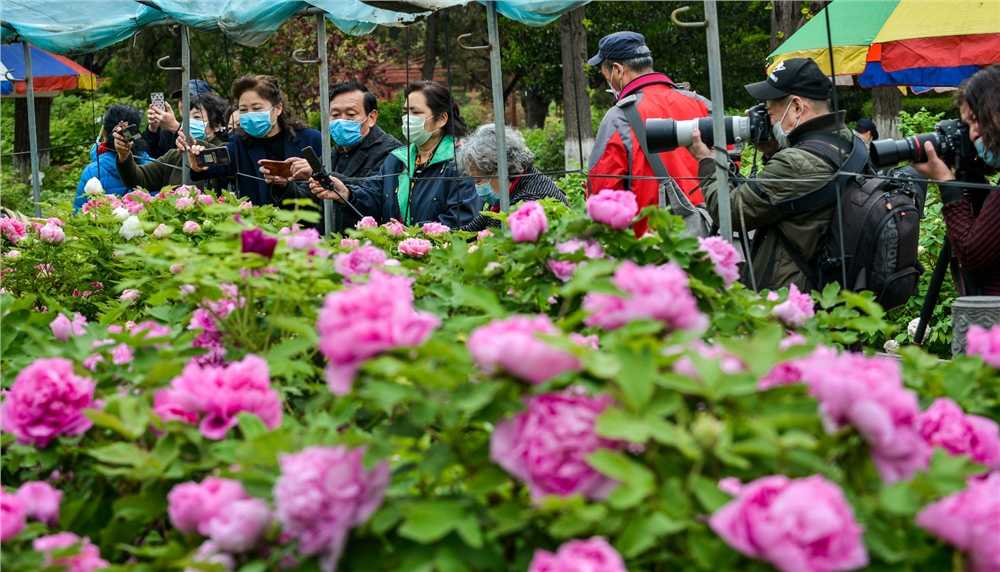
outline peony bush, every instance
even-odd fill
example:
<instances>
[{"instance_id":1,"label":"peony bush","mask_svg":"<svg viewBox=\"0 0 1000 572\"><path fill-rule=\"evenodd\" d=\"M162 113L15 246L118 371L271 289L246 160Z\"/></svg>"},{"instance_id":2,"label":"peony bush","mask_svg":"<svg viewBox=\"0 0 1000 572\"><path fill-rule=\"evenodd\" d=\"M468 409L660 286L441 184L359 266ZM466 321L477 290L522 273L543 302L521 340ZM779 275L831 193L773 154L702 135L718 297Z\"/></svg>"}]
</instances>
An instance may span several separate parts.
<instances>
[{"instance_id":1,"label":"peony bush","mask_svg":"<svg viewBox=\"0 0 1000 572\"><path fill-rule=\"evenodd\" d=\"M314 212L246 206L238 197L182 187L112 198L95 189L81 213L22 224L0 218L0 372L4 381L0 407L0 545L4 570L227 571L687 571L996 570L1000 567L999 512L1000 329L969 332L970 355L943 362L915 347L901 347L897 357L875 356L858 342L894 335L871 296L827 288L821 292L753 292L739 284L740 253L720 239L681 239L682 221L652 208L638 213L630 194L600 193L573 211L552 201L526 203L504 218L510 229L468 233L433 224L413 227L364 219L344 236L324 237L311 228ZM638 217L649 217L652 231L638 240L627 226Z\"/></svg>"}]
</instances>

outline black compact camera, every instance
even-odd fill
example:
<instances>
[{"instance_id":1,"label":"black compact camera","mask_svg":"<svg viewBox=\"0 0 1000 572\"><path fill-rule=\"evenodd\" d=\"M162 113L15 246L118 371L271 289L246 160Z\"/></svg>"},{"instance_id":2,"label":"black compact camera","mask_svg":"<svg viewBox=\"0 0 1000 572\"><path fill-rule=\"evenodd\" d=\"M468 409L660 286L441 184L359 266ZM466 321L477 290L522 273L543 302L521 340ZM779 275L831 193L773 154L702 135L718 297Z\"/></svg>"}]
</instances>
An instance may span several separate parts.
<instances>
[{"instance_id":1,"label":"black compact camera","mask_svg":"<svg viewBox=\"0 0 1000 572\"><path fill-rule=\"evenodd\" d=\"M141 138L141 131L137 125L129 125L121 130L120 133L125 141L125 142L130 143L135 141Z\"/></svg>"},{"instance_id":2,"label":"black compact camera","mask_svg":"<svg viewBox=\"0 0 1000 572\"><path fill-rule=\"evenodd\" d=\"M933 132L911 136L899 141L889 139L872 142L869 152L873 163L878 168L886 168L894 166L901 162L917 163L927 161L925 142L930 141L939 157L952 168L976 159L977 155L974 145L969 139L969 126L961 120L945 120L938 123Z\"/></svg>"},{"instance_id":3,"label":"black compact camera","mask_svg":"<svg viewBox=\"0 0 1000 572\"><path fill-rule=\"evenodd\" d=\"M689 146L693 141L693 129L698 128L702 141L710 148L715 142L712 117L688 120L660 119L648 119L646 123L647 133L647 144L651 152L658 153ZM771 136L771 127L765 104L758 104L749 109L746 116L728 116L724 117L726 144L758 143L769 141Z\"/></svg>"}]
</instances>

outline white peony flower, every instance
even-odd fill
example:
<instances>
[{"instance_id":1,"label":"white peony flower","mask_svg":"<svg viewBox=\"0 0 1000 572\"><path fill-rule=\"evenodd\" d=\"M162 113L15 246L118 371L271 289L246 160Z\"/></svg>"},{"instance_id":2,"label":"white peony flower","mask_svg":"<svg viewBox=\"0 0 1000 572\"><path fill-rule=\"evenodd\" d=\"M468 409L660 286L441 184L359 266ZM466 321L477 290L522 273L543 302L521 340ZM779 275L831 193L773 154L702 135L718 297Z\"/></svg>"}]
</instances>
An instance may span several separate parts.
<instances>
[{"instance_id":1,"label":"white peony flower","mask_svg":"<svg viewBox=\"0 0 1000 572\"><path fill-rule=\"evenodd\" d=\"M900 350L900 344L896 341L891 339L886 341L884 345L884 349L887 353L892 354L898 354Z\"/></svg>"},{"instance_id":2,"label":"white peony flower","mask_svg":"<svg viewBox=\"0 0 1000 572\"><path fill-rule=\"evenodd\" d=\"M112 213L115 219L120 221L128 218L131 214L128 210L122 207L116 207Z\"/></svg>"},{"instance_id":3,"label":"white peony flower","mask_svg":"<svg viewBox=\"0 0 1000 572\"><path fill-rule=\"evenodd\" d=\"M93 176L86 184L84 188L84 193L89 196L95 196L104 194L104 190L102 185L99 179Z\"/></svg>"},{"instance_id":4,"label":"white peony flower","mask_svg":"<svg viewBox=\"0 0 1000 572\"><path fill-rule=\"evenodd\" d=\"M130 240L137 237L145 235L141 222L137 216L131 215L122 224L119 234L127 240Z\"/></svg>"},{"instance_id":5,"label":"white peony flower","mask_svg":"<svg viewBox=\"0 0 1000 572\"><path fill-rule=\"evenodd\" d=\"M907 332L910 338L915 338L919 321L919 317L914 319L908 324L907 328Z\"/></svg>"},{"instance_id":6,"label":"white peony flower","mask_svg":"<svg viewBox=\"0 0 1000 572\"><path fill-rule=\"evenodd\" d=\"M9 251L3 256L11 260L15 260L19 258L20 254L19 250L13 249Z\"/></svg>"},{"instance_id":7,"label":"white peony flower","mask_svg":"<svg viewBox=\"0 0 1000 572\"><path fill-rule=\"evenodd\" d=\"M153 236L158 239L162 239L166 237L172 233L172 229L164 224L159 224L153 232Z\"/></svg>"}]
</instances>

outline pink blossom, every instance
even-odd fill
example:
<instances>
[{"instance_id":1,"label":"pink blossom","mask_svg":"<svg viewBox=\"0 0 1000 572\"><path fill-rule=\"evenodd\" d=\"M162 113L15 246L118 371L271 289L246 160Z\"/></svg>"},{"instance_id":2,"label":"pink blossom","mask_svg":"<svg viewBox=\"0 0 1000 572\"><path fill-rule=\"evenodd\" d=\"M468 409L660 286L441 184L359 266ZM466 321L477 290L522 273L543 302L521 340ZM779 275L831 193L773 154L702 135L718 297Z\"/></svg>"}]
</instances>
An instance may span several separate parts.
<instances>
[{"instance_id":1,"label":"pink blossom","mask_svg":"<svg viewBox=\"0 0 1000 572\"><path fill-rule=\"evenodd\" d=\"M92 426L92 422L83 414L83 410L92 407L96 385L92 379L78 376L73 372L73 362L63 358L42 358L35 361L19 373L0 407L0 423L2 430L13 433L21 444L33 443L37 448L43 448L54 438L61 435L78 435L86 431Z\"/></svg>"},{"instance_id":2,"label":"pink blossom","mask_svg":"<svg viewBox=\"0 0 1000 572\"><path fill-rule=\"evenodd\" d=\"M574 274L578 264L571 261L549 259L546 264L548 269L560 280L564 282L569 281Z\"/></svg>"},{"instance_id":3,"label":"pink blossom","mask_svg":"<svg viewBox=\"0 0 1000 572\"><path fill-rule=\"evenodd\" d=\"M27 235L26 230L26 226L22 222L15 219L4 217L6 218L0 218L0 230L5 238L15 245L17 245L19 241Z\"/></svg>"},{"instance_id":4,"label":"pink blossom","mask_svg":"<svg viewBox=\"0 0 1000 572\"><path fill-rule=\"evenodd\" d=\"M599 243L590 240L572 239L557 245L557 251L564 254L569 254L578 252L582 250L586 258L591 259L603 258L604 254L603 250ZM567 281L571 279L578 265L581 266L586 265L585 261L579 263L567 260L562 260L550 259L547 263L547 267L558 278L563 281Z\"/></svg>"},{"instance_id":5,"label":"pink blossom","mask_svg":"<svg viewBox=\"0 0 1000 572\"><path fill-rule=\"evenodd\" d=\"M6 492L0 488L0 542L5 542L16 536L23 530L26 525L26 520L28 511L23 502L16 494Z\"/></svg>"},{"instance_id":6,"label":"pink blossom","mask_svg":"<svg viewBox=\"0 0 1000 572\"><path fill-rule=\"evenodd\" d=\"M191 208L195 205L195 199L188 197L181 197L176 200L175 205L176 210L187 210Z\"/></svg>"},{"instance_id":7,"label":"pink blossom","mask_svg":"<svg viewBox=\"0 0 1000 572\"><path fill-rule=\"evenodd\" d=\"M322 244L323 240L317 229L307 229L299 232L293 233L285 239L285 244L290 248L304 250L308 250L318 244Z\"/></svg>"},{"instance_id":8,"label":"pink blossom","mask_svg":"<svg viewBox=\"0 0 1000 572\"><path fill-rule=\"evenodd\" d=\"M391 236L396 236L404 235L408 234L407 228L403 225L397 221L393 220L383 226Z\"/></svg>"},{"instance_id":9,"label":"pink blossom","mask_svg":"<svg viewBox=\"0 0 1000 572\"><path fill-rule=\"evenodd\" d=\"M494 236L494 234L491 230L487 229L483 229L477 233L477 240L483 240L487 238L488 237Z\"/></svg>"},{"instance_id":10,"label":"pink blossom","mask_svg":"<svg viewBox=\"0 0 1000 572\"><path fill-rule=\"evenodd\" d=\"M295 454L279 454L281 473L273 489L276 519L281 523L285 533L299 541L298 550L303 556L320 556L321 570L334 571L351 529L366 522L382 503L391 478L387 462L379 462L368 472L361 464L363 449L350 450L344 446L332 447L314 446Z\"/></svg>"},{"instance_id":11,"label":"pink blossom","mask_svg":"<svg viewBox=\"0 0 1000 572\"><path fill-rule=\"evenodd\" d=\"M429 222L423 224L422 229L423 233L430 236L438 236L451 231L450 227L438 222Z\"/></svg>"},{"instance_id":12,"label":"pink blossom","mask_svg":"<svg viewBox=\"0 0 1000 572\"><path fill-rule=\"evenodd\" d=\"M627 229L640 211L634 193L627 191L608 190L601 191L587 199L586 204L587 213L593 220L607 225L615 229Z\"/></svg>"},{"instance_id":13,"label":"pink blossom","mask_svg":"<svg viewBox=\"0 0 1000 572\"><path fill-rule=\"evenodd\" d=\"M356 229L371 228L378 228L378 223L374 218L370 216L364 216L356 225Z\"/></svg>"},{"instance_id":14,"label":"pink blossom","mask_svg":"<svg viewBox=\"0 0 1000 572\"><path fill-rule=\"evenodd\" d=\"M152 233L153 237L159 239L165 238L171 234L172 230L166 225L161 223L156 227Z\"/></svg>"},{"instance_id":15,"label":"pink blossom","mask_svg":"<svg viewBox=\"0 0 1000 572\"><path fill-rule=\"evenodd\" d=\"M207 477L201 483L187 482L174 486L167 496L168 504L168 515L173 526L185 534L199 533L207 536L209 521L228 509L234 502L250 499L240 481L211 477Z\"/></svg>"},{"instance_id":16,"label":"pink blossom","mask_svg":"<svg viewBox=\"0 0 1000 572\"><path fill-rule=\"evenodd\" d=\"M814 304L810 295L801 293L796 285L792 284L789 288L788 298L783 302L775 306L772 311L780 320L789 326L794 327L804 327L805 321L815 315Z\"/></svg>"},{"instance_id":17,"label":"pink blossom","mask_svg":"<svg viewBox=\"0 0 1000 572\"><path fill-rule=\"evenodd\" d=\"M22 484L16 493L17 497L24 505L27 518L41 522L51 527L57 526L59 521L60 505L63 493L43 481L33 481Z\"/></svg>"},{"instance_id":18,"label":"pink blossom","mask_svg":"<svg viewBox=\"0 0 1000 572\"><path fill-rule=\"evenodd\" d=\"M507 222L510 228L512 239L516 242L536 242L542 233L548 230L548 221L543 207L535 201L523 201L516 211L509 214Z\"/></svg>"},{"instance_id":19,"label":"pink blossom","mask_svg":"<svg viewBox=\"0 0 1000 572\"><path fill-rule=\"evenodd\" d=\"M207 520L207 534L219 549L231 553L242 553L254 548L260 541L267 529L271 521L271 512L266 502L261 499L246 499L229 503L213 517Z\"/></svg>"},{"instance_id":20,"label":"pink blossom","mask_svg":"<svg viewBox=\"0 0 1000 572\"><path fill-rule=\"evenodd\" d=\"M192 414L201 415L200 431L206 438L216 440L223 439L227 431L237 425L239 412L244 411L258 416L270 430L281 425L282 415L281 401L277 391L270 388L269 368L266 360L250 353L242 361L229 363L226 367L202 366L194 360L188 362L181 375L172 380L169 388L158 390L154 395L153 412L165 419L178 419L189 422Z\"/></svg>"},{"instance_id":21,"label":"pink blossom","mask_svg":"<svg viewBox=\"0 0 1000 572\"><path fill-rule=\"evenodd\" d=\"M578 333L570 333L568 337L573 342L583 347L587 347L593 349L599 349L599 337L595 334L585 336Z\"/></svg>"},{"instance_id":22,"label":"pink blossom","mask_svg":"<svg viewBox=\"0 0 1000 572\"><path fill-rule=\"evenodd\" d=\"M474 329L469 336L467 346L475 361L486 373L493 374L502 369L533 384L543 383L567 371L580 370L580 361L570 353L554 348L538 337L538 335L561 336L561 331L553 325L548 316L541 314L535 317L516 316L503 320L496 320L488 325Z\"/></svg>"},{"instance_id":23,"label":"pink blossom","mask_svg":"<svg viewBox=\"0 0 1000 572\"><path fill-rule=\"evenodd\" d=\"M39 230L40 239L43 241L55 244L61 244L65 242L66 238L65 232L63 231L61 227L52 223L48 223Z\"/></svg>"},{"instance_id":24,"label":"pink blossom","mask_svg":"<svg viewBox=\"0 0 1000 572\"><path fill-rule=\"evenodd\" d=\"M528 567L528 572L627 572L624 562L620 554L601 537L594 537L588 540L572 540L561 545L555 554L537 548Z\"/></svg>"},{"instance_id":25,"label":"pink blossom","mask_svg":"<svg viewBox=\"0 0 1000 572\"><path fill-rule=\"evenodd\" d=\"M255 228L241 231L241 248L243 253L253 253L258 254L268 259L272 258L276 247L278 243L278 239L264 234L260 229Z\"/></svg>"},{"instance_id":26,"label":"pink blossom","mask_svg":"<svg viewBox=\"0 0 1000 572\"><path fill-rule=\"evenodd\" d=\"M121 343L114 347L111 352L112 358L112 363L116 365L123 365L134 360L134 351L127 343Z\"/></svg>"},{"instance_id":27,"label":"pink blossom","mask_svg":"<svg viewBox=\"0 0 1000 572\"><path fill-rule=\"evenodd\" d=\"M349 393L357 369L366 360L392 348L421 345L441 322L433 314L414 311L410 279L374 270L367 283L352 285L345 289L328 294L317 321L317 329L320 335L319 348L328 360L325 372L328 385L331 391L339 396Z\"/></svg>"},{"instance_id":28,"label":"pink blossom","mask_svg":"<svg viewBox=\"0 0 1000 572\"><path fill-rule=\"evenodd\" d=\"M222 567L225 570L229 572L236 570L236 562L232 555L221 551L212 541L205 541L198 549L192 559L194 562L210 564L215 564ZM184 572L201 572L191 568L186 568Z\"/></svg>"},{"instance_id":29,"label":"pink blossom","mask_svg":"<svg viewBox=\"0 0 1000 572\"><path fill-rule=\"evenodd\" d=\"M409 238L402 241L398 246L398 252L411 257L419 258L427 255L432 247L432 243L428 240L417 238Z\"/></svg>"},{"instance_id":30,"label":"pink blossom","mask_svg":"<svg viewBox=\"0 0 1000 572\"><path fill-rule=\"evenodd\" d=\"M674 262L659 266L651 265L639 266L630 261L624 261L615 272L612 283L628 295L628 297L592 292L585 296L582 307L591 314L585 320L586 325L614 329L618 328L631 321L642 319L665 321L669 329L700 332L707 328L708 320L698 309L697 301L688 287L688 275Z\"/></svg>"},{"instance_id":31,"label":"pink blossom","mask_svg":"<svg viewBox=\"0 0 1000 572\"><path fill-rule=\"evenodd\" d=\"M210 205L215 203L211 195L203 194L197 197L197 201L203 204Z\"/></svg>"},{"instance_id":32,"label":"pink blossom","mask_svg":"<svg viewBox=\"0 0 1000 572\"><path fill-rule=\"evenodd\" d=\"M814 367L814 361L820 367L828 360L834 360L838 357L836 350L822 346L818 346L812 355L801 358L780 362L771 368L768 374L758 382L758 391L764 391L780 385L786 385L804 382L804 373ZM779 343L779 349L785 350L792 345L805 344L806 340L800 335L794 334L798 337L788 336Z\"/></svg>"},{"instance_id":33,"label":"pink blossom","mask_svg":"<svg viewBox=\"0 0 1000 572\"><path fill-rule=\"evenodd\" d=\"M54 320L49 325L54 337L65 342L72 336L80 336L85 334L85 327L88 321L80 313L76 313L72 321L64 314L60 312Z\"/></svg>"},{"instance_id":34,"label":"pink blossom","mask_svg":"<svg viewBox=\"0 0 1000 572\"><path fill-rule=\"evenodd\" d=\"M766 561L782 572L828 572L854 570L867 566L869 562L867 551L862 539L863 528L857 524L852 508L840 488L819 475L793 480L779 474L761 478L742 486L730 481L726 487L735 493L735 498L712 515L708 525L736 550L748 556Z\"/></svg>"},{"instance_id":35,"label":"pink blossom","mask_svg":"<svg viewBox=\"0 0 1000 572\"><path fill-rule=\"evenodd\" d=\"M526 411L498 423L490 439L490 458L509 473L527 484L532 498L538 499L550 494L565 496L580 494L592 500L604 499L617 484L591 467L585 460L588 455L600 448L622 449L625 444L599 437L595 431L596 418L612 403L611 396L603 395L593 398L568 392L550 393L525 398Z\"/></svg>"},{"instance_id":36,"label":"pink blossom","mask_svg":"<svg viewBox=\"0 0 1000 572\"><path fill-rule=\"evenodd\" d=\"M994 326L988 331L978 325L973 324L969 328L966 335L966 350L968 355L979 355L986 364L994 368L1000 369L1000 325Z\"/></svg>"},{"instance_id":37,"label":"pink blossom","mask_svg":"<svg viewBox=\"0 0 1000 572\"><path fill-rule=\"evenodd\" d=\"M718 235L706 238L699 237L700 250L704 252L714 265L713 271L724 279L725 287L730 287L739 277L740 273L739 264L742 260L739 251L723 238Z\"/></svg>"},{"instance_id":38,"label":"pink blossom","mask_svg":"<svg viewBox=\"0 0 1000 572\"><path fill-rule=\"evenodd\" d=\"M169 272L172 274L178 274L183 271L184 265L179 263L175 263L177 264L172 264L169 268Z\"/></svg>"},{"instance_id":39,"label":"pink blossom","mask_svg":"<svg viewBox=\"0 0 1000 572\"><path fill-rule=\"evenodd\" d=\"M996 421L976 415L967 415L957 403L947 398L938 398L927 410L920 414L918 425L918 431L925 441L932 446L943 448L953 455L969 455L972 461L982 464L994 470L1000 469L1000 427Z\"/></svg>"},{"instance_id":40,"label":"pink blossom","mask_svg":"<svg viewBox=\"0 0 1000 572\"><path fill-rule=\"evenodd\" d=\"M140 290L130 289L125 289L120 297L120 301L135 302L133 301L138 300L141 295Z\"/></svg>"},{"instance_id":41,"label":"pink blossom","mask_svg":"<svg viewBox=\"0 0 1000 572\"><path fill-rule=\"evenodd\" d=\"M360 246L360 240L351 238L343 238L338 245L342 248L351 249L356 248Z\"/></svg>"},{"instance_id":42,"label":"pink blossom","mask_svg":"<svg viewBox=\"0 0 1000 572\"><path fill-rule=\"evenodd\" d=\"M346 278L368 274L374 268L385 264L387 257L385 252L378 248L371 246L365 246L347 253L342 253L335 256L334 263L334 268L337 273Z\"/></svg>"},{"instance_id":43,"label":"pink blossom","mask_svg":"<svg viewBox=\"0 0 1000 572\"><path fill-rule=\"evenodd\" d=\"M62 532L57 534L36 538L33 542L33 550L45 553L44 567L60 566L64 572L90 572L107 567L109 563L100 557L99 548L91 543L88 537L81 538L71 532ZM76 544L81 544L79 553L71 556L65 556L53 559L51 555L52 550L68 548Z\"/></svg>"},{"instance_id":44,"label":"pink blossom","mask_svg":"<svg viewBox=\"0 0 1000 572\"><path fill-rule=\"evenodd\" d=\"M705 359L714 360L721 359L719 367L722 372L728 374L734 374L746 371L747 367L740 358L726 352L722 346L711 346L700 340L694 340L689 347L689 353L695 352ZM701 381L701 377L692 359L685 355L675 361L672 366L674 372L696 380Z\"/></svg>"},{"instance_id":45,"label":"pink blossom","mask_svg":"<svg viewBox=\"0 0 1000 572\"><path fill-rule=\"evenodd\" d=\"M969 555L967 572L995 572L1000 569L1000 544L997 540L1000 520L1000 472L994 471L984 479L970 480L966 489L930 504L918 513L915 520L918 525Z\"/></svg>"},{"instance_id":46,"label":"pink blossom","mask_svg":"<svg viewBox=\"0 0 1000 572\"><path fill-rule=\"evenodd\" d=\"M182 230L186 234L193 234L198 232L201 230L201 226L196 222L191 220L187 220L183 225Z\"/></svg>"}]
</instances>

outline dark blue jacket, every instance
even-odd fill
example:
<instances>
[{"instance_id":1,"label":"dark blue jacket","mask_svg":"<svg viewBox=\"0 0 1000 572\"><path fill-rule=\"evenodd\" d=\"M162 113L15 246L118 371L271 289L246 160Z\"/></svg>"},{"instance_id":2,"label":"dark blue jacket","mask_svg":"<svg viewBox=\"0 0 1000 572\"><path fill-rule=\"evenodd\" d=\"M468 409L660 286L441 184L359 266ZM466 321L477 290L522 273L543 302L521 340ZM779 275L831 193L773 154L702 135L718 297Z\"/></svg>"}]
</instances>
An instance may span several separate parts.
<instances>
[{"instance_id":1,"label":"dark blue jacket","mask_svg":"<svg viewBox=\"0 0 1000 572\"><path fill-rule=\"evenodd\" d=\"M91 157L92 161L82 172L74 202L74 211L79 210L90 198L83 193L89 179L97 177L100 181L105 193L122 196L131 191L122 181L117 169L117 154L113 152L107 152L97 155L97 146L93 146L91 150ZM137 155L140 162L145 163L151 159L144 151Z\"/></svg>"},{"instance_id":2,"label":"dark blue jacket","mask_svg":"<svg viewBox=\"0 0 1000 572\"><path fill-rule=\"evenodd\" d=\"M364 215L374 217L381 225L394 219L408 225L415 225L427 222L439 222L456 230L473 221L483 205L476 192L473 180L458 168L454 159L454 138L445 135L431 161L416 178L411 190L409 204L410 216L404 221L397 193L401 182L408 187L417 151L415 146L397 148L387 156L378 175L365 181L363 185L348 185L351 191L350 202ZM439 178L461 178L456 180L435 180ZM407 170L407 158L411 166Z\"/></svg>"},{"instance_id":3,"label":"dark blue jacket","mask_svg":"<svg viewBox=\"0 0 1000 572\"><path fill-rule=\"evenodd\" d=\"M238 195L249 200L252 204L258 206L277 203L259 170L258 161L266 158L264 147L253 140L247 141L235 134L227 145L231 161L229 165L212 167L204 171L191 173L192 180L202 180L236 175L236 185ZM309 128L295 130L299 141L295 142L288 139L284 132L280 133L275 137L285 137L285 158L303 157L301 149L311 146L318 155L322 154L322 137L319 131Z\"/></svg>"}]
</instances>

